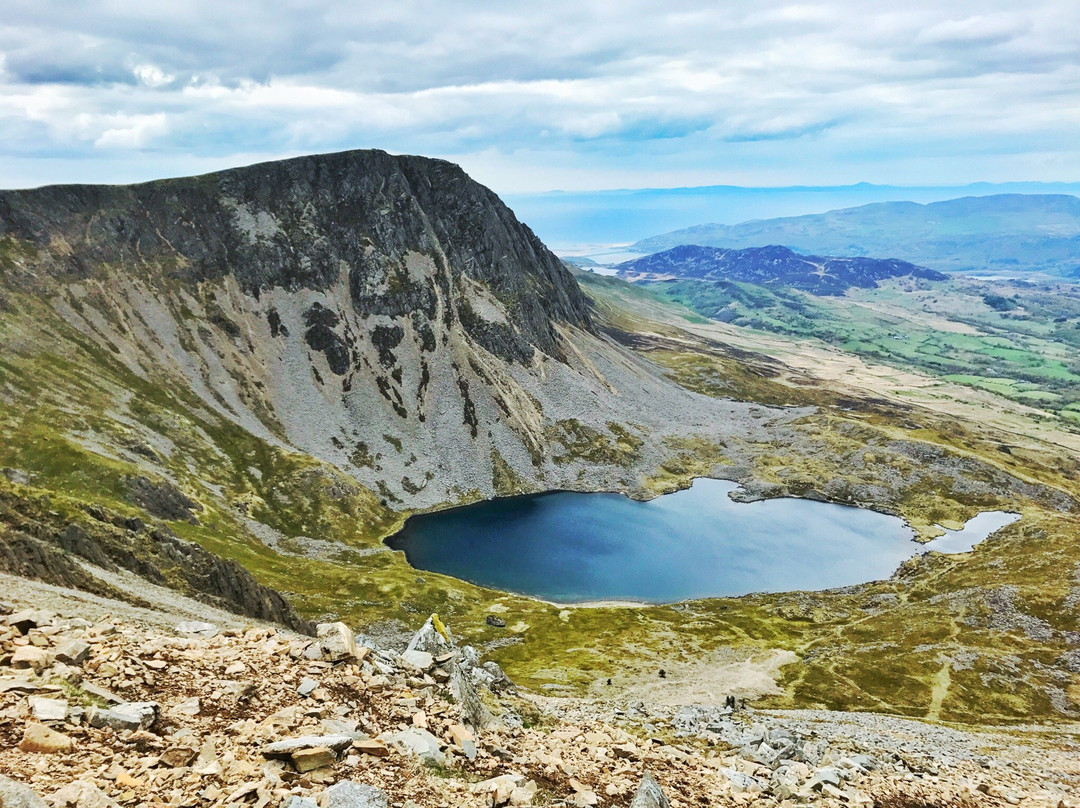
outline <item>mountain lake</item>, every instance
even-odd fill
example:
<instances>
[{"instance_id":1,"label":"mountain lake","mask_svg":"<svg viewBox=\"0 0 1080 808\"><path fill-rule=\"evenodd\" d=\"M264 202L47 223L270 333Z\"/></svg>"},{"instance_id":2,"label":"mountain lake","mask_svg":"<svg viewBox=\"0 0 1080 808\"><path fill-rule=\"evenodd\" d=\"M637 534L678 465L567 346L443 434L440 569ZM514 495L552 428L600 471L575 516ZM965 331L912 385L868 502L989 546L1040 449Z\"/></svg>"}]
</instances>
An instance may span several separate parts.
<instances>
[{"instance_id":1,"label":"mountain lake","mask_svg":"<svg viewBox=\"0 0 1080 808\"><path fill-rule=\"evenodd\" d=\"M687 489L642 502L614 493L554 492L491 500L408 518L403 530L386 541L392 549L404 551L408 562L417 569L441 573L488 587L557 602L612 600L660 602L764 592L829 589L888 578L904 560L929 550L964 553L996 531L1020 518L1017 513L981 512L963 527L926 544L915 543L913 531L902 519L865 509L791 497L740 504L728 496L739 487L730 481L701 478Z\"/></svg>"}]
</instances>

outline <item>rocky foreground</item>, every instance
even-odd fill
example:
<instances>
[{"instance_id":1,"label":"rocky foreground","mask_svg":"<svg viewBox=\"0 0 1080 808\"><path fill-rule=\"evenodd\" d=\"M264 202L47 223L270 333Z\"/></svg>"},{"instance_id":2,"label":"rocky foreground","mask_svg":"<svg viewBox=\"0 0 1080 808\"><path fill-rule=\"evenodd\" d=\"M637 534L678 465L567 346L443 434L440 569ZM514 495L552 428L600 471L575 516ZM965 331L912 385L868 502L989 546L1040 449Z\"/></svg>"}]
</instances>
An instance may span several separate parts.
<instances>
[{"instance_id":1,"label":"rocky foreground","mask_svg":"<svg viewBox=\"0 0 1080 808\"><path fill-rule=\"evenodd\" d=\"M1079 806L1080 738L1066 727L973 733L884 716L805 712L771 713L708 706L659 707L537 697L519 692L495 664L482 662L474 648L456 646L449 631L432 615L405 648L364 646L343 623L320 624L316 639L262 624L243 629L190 620L145 624L121 610L112 618L50 600L47 612L28 602L0 604L0 807L214 806L371 807L546 805L655 807L703 805L935 806L962 805Z\"/></svg>"}]
</instances>

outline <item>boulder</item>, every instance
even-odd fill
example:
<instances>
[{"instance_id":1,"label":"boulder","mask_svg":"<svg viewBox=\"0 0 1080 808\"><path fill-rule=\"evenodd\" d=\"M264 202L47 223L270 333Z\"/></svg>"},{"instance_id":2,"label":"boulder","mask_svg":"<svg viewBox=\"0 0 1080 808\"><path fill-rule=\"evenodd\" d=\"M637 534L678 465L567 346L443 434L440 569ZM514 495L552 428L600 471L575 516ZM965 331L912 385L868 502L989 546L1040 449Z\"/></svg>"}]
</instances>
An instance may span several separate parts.
<instances>
[{"instance_id":1,"label":"boulder","mask_svg":"<svg viewBox=\"0 0 1080 808\"><path fill-rule=\"evenodd\" d=\"M390 735L384 738L387 744L398 748L405 753L413 755L426 762L431 762L441 765L445 763L445 756L441 750L442 745L439 739L426 730L411 728Z\"/></svg>"},{"instance_id":2,"label":"boulder","mask_svg":"<svg viewBox=\"0 0 1080 808\"><path fill-rule=\"evenodd\" d=\"M431 669L434 665L434 658L432 654L428 652L415 650L407 650L401 654L401 661L408 666L425 672Z\"/></svg>"},{"instance_id":3,"label":"boulder","mask_svg":"<svg viewBox=\"0 0 1080 808\"><path fill-rule=\"evenodd\" d=\"M353 744L353 737L343 734L336 735L314 735L302 736L272 743L264 747L261 752L264 757L272 759L289 759L295 753L303 750L324 747L331 749L336 753L341 753Z\"/></svg>"},{"instance_id":4,"label":"boulder","mask_svg":"<svg viewBox=\"0 0 1080 808\"><path fill-rule=\"evenodd\" d=\"M176 628L178 633L183 634L210 638L217 635L219 631L217 626L211 623L199 621L185 621L178 624Z\"/></svg>"},{"instance_id":5,"label":"boulder","mask_svg":"<svg viewBox=\"0 0 1080 808\"><path fill-rule=\"evenodd\" d=\"M19 749L24 752L31 752L48 754L68 752L72 750L74 743L70 737L41 724L32 723L26 726L23 738L19 745Z\"/></svg>"},{"instance_id":6,"label":"boulder","mask_svg":"<svg viewBox=\"0 0 1080 808\"><path fill-rule=\"evenodd\" d=\"M66 720L68 712L68 703L62 699L53 699L41 697L30 697L29 704L34 718L40 721L62 721Z\"/></svg>"},{"instance_id":7,"label":"boulder","mask_svg":"<svg viewBox=\"0 0 1080 808\"><path fill-rule=\"evenodd\" d=\"M384 757L389 755L389 749L385 743L377 739L364 739L353 741L353 748L363 753L377 757Z\"/></svg>"},{"instance_id":8,"label":"boulder","mask_svg":"<svg viewBox=\"0 0 1080 808\"><path fill-rule=\"evenodd\" d=\"M34 610L23 610L12 614L4 618L4 624L15 628L20 634L25 635L32 629L42 625L45 621L43 615Z\"/></svg>"},{"instance_id":9,"label":"boulder","mask_svg":"<svg viewBox=\"0 0 1080 808\"><path fill-rule=\"evenodd\" d=\"M514 805L526 805L531 803L538 789L537 783L519 774L504 774L476 784L470 787L471 792L490 797L492 805L497 807L509 804Z\"/></svg>"},{"instance_id":10,"label":"boulder","mask_svg":"<svg viewBox=\"0 0 1080 808\"><path fill-rule=\"evenodd\" d=\"M176 746L168 749L159 756L159 760L160 764L172 768L182 768L190 766L194 761L198 755L197 750L188 747Z\"/></svg>"},{"instance_id":11,"label":"boulder","mask_svg":"<svg viewBox=\"0 0 1080 808\"><path fill-rule=\"evenodd\" d=\"M629 808L670 808L670 804L660 787L650 773L645 772Z\"/></svg>"},{"instance_id":12,"label":"boulder","mask_svg":"<svg viewBox=\"0 0 1080 808\"><path fill-rule=\"evenodd\" d=\"M387 808L388 804L387 794L380 789L351 781L342 781L328 788L319 795L318 802L319 808Z\"/></svg>"},{"instance_id":13,"label":"boulder","mask_svg":"<svg viewBox=\"0 0 1080 808\"><path fill-rule=\"evenodd\" d=\"M109 727L119 731L130 730L149 729L156 721L160 711L159 705L155 702L129 702L120 704L108 709L92 707L88 715L88 721L91 726L100 728Z\"/></svg>"},{"instance_id":14,"label":"boulder","mask_svg":"<svg viewBox=\"0 0 1080 808\"><path fill-rule=\"evenodd\" d=\"M30 669L39 674L51 664L49 653L35 646L28 645L17 648L11 658L11 667L18 669Z\"/></svg>"},{"instance_id":15,"label":"boulder","mask_svg":"<svg viewBox=\"0 0 1080 808\"><path fill-rule=\"evenodd\" d=\"M47 808L46 803L34 792L23 784L0 775L0 808Z\"/></svg>"},{"instance_id":16,"label":"boulder","mask_svg":"<svg viewBox=\"0 0 1080 808\"><path fill-rule=\"evenodd\" d=\"M79 639L73 639L65 642L58 646L54 653L55 658L59 661L69 665L81 665L89 656L91 648L90 644L83 640Z\"/></svg>"},{"instance_id":17,"label":"boulder","mask_svg":"<svg viewBox=\"0 0 1080 808\"><path fill-rule=\"evenodd\" d=\"M732 792L737 794L740 793L755 793L764 791L769 787L767 783L751 775L740 772L732 769L720 768L719 772L725 776L730 783Z\"/></svg>"},{"instance_id":18,"label":"boulder","mask_svg":"<svg viewBox=\"0 0 1080 808\"><path fill-rule=\"evenodd\" d=\"M316 628L318 641L324 658L330 661L336 662L357 657L357 648L353 632L342 622L318 624Z\"/></svg>"}]
</instances>

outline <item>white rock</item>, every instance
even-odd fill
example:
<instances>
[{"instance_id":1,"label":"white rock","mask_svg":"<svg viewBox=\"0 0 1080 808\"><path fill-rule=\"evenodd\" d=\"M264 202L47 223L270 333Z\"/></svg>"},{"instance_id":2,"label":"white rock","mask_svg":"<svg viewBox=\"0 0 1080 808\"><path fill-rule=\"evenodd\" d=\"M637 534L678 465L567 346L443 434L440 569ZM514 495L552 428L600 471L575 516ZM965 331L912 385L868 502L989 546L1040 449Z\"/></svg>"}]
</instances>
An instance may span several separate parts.
<instances>
[{"instance_id":1,"label":"white rock","mask_svg":"<svg viewBox=\"0 0 1080 808\"><path fill-rule=\"evenodd\" d=\"M434 665L434 659L432 654L424 651L412 650L408 650L401 654L401 658L402 662L411 667L424 671L430 670Z\"/></svg>"},{"instance_id":2,"label":"white rock","mask_svg":"<svg viewBox=\"0 0 1080 808\"><path fill-rule=\"evenodd\" d=\"M335 662L356 657L357 647L353 633L349 627L341 622L319 624L316 628L322 655L327 659Z\"/></svg>"},{"instance_id":3,"label":"white rock","mask_svg":"<svg viewBox=\"0 0 1080 808\"><path fill-rule=\"evenodd\" d=\"M68 703L62 699L52 699L41 697L31 697L28 701L34 717L38 720L43 722L48 721L65 721L68 711Z\"/></svg>"}]
</instances>

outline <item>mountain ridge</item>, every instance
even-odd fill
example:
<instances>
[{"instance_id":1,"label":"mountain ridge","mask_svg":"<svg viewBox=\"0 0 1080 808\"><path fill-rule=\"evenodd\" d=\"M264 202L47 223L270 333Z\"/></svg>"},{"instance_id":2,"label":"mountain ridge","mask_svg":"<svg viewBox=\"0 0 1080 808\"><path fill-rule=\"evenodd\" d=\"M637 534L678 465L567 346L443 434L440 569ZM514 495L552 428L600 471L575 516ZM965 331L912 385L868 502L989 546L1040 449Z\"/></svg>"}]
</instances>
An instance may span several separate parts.
<instances>
[{"instance_id":1,"label":"mountain ridge","mask_svg":"<svg viewBox=\"0 0 1080 808\"><path fill-rule=\"evenodd\" d=\"M924 204L913 202L879 202L817 214L745 221L736 225L704 224L639 240L629 249L652 254L682 244L738 249L778 243L800 252L840 256L889 255L942 271L1007 270L1041 270L1066 273L1080 264L1080 198L1066 194L999 194L987 196L972 196Z\"/></svg>"},{"instance_id":2,"label":"mountain ridge","mask_svg":"<svg viewBox=\"0 0 1080 808\"><path fill-rule=\"evenodd\" d=\"M619 276L627 279L638 280L669 278L704 280L728 280L770 285L782 285L820 295L843 295L849 287L876 288L878 280L907 276L927 280L946 280L945 274L896 259L880 259L865 257L841 257L802 255L782 246L775 245L737 250L691 245L681 245L665 251L625 262L617 266Z\"/></svg>"}]
</instances>

